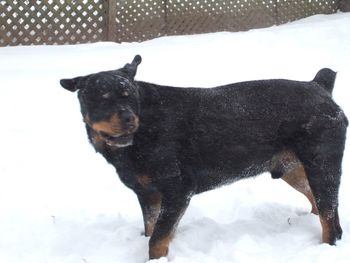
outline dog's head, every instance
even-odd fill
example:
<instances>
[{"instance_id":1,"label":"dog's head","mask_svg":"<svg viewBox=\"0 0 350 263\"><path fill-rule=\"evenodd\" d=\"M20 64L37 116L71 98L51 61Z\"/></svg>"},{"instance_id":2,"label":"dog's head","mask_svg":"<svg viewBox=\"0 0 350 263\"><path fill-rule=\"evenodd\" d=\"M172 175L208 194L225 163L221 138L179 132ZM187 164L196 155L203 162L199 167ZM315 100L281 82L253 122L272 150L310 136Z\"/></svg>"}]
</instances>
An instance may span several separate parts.
<instances>
[{"instance_id":1,"label":"dog's head","mask_svg":"<svg viewBox=\"0 0 350 263\"><path fill-rule=\"evenodd\" d=\"M137 130L139 126L139 92L134 80L138 66L141 62L141 58L138 54L130 64L126 64L124 67L117 70L107 71L70 79L62 79L60 83L62 87L72 92L78 91L78 96L84 121L107 145L119 147L124 147L132 144L133 135Z\"/></svg>"}]
</instances>

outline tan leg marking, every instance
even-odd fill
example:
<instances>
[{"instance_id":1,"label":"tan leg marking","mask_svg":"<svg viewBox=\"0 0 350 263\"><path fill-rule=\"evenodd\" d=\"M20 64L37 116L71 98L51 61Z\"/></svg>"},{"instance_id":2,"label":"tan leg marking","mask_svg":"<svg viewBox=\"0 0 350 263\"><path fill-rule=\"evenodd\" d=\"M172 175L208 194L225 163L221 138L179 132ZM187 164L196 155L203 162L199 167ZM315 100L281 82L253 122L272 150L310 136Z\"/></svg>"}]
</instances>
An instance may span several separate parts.
<instances>
[{"instance_id":1,"label":"tan leg marking","mask_svg":"<svg viewBox=\"0 0 350 263\"><path fill-rule=\"evenodd\" d=\"M318 215L318 210L317 208L315 199L306 176L305 171L302 165L300 165L295 169L291 171L281 178L295 189L305 195L308 199L312 206L312 210L311 212L316 215Z\"/></svg>"},{"instance_id":2,"label":"tan leg marking","mask_svg":"<svg viewBox=\"0 0 350 263\"><path fill-rule=\"evenodd\" d=\"M159 215L161 204L161 194L157 192L150 196L150 205L148 213L146 214L144 219L145 221L145 235L147 236L151 236L152 234Z\"/></svg>"},{"instance_id":3,"label":"tan leg marking","mask_svg":"<svg viewBox=\"0 0 350 263\"><path fill-rule=\"evenodd\" d=\"M169 237L164 238L161 240L151 245L150 244L149 253L149 258L152 259L158 259L162 257L166 257L168 255L169 245L171 238L171 236L167 236Z\"/></svg>"},{"instance_id":4,"label":"tan leg marking","mask_svg":"<svg viewBox=\"0 0 350 263\"><path fill-rule=\"evenodd\" d=\"M325 243L330 243L330 219L328 219L325 217L320 216L320 220L322 228L322 242Z\"/></svg>"}]
</instances>

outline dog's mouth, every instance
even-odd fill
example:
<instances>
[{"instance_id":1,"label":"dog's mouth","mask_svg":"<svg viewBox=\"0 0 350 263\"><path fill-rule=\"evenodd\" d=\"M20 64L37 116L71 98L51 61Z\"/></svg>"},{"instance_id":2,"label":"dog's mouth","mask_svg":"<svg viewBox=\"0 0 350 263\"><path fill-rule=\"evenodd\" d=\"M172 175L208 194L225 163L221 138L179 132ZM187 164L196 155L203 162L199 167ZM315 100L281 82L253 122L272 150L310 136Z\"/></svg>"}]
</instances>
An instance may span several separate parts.
<instances>
[{"instance_id":1,"label":"dog's mouth","mask_svg":"<svg viewBox=\"0 0 350 263\"><path fill-rule=\"evenodd\" d=\"M120 116L117 114L112 115L108 120L104 121L95 122L91 122L89 115L86 115L84 119L85 123L96 133L101 140L105 142L105 144L111 147L117 147L119 148L129 146L133 144L133 140L134 134L137 130L139 126L139 121L137 116L132 113L127 113L129 114Z\"/></svg>"},{"instance_id":2,"label":"dog's mouth","mask_svg":"<svg viewBox=\"0 0 350 263\"><path fill-rule=\"evenodd\" d=\"M108 146L122 148L120 147L125 147L129 146L133 144L133 134L128 134L114 135L110 135L103 132L100 132L100 134L102 138Z\"/></svg>"}]
</instances>

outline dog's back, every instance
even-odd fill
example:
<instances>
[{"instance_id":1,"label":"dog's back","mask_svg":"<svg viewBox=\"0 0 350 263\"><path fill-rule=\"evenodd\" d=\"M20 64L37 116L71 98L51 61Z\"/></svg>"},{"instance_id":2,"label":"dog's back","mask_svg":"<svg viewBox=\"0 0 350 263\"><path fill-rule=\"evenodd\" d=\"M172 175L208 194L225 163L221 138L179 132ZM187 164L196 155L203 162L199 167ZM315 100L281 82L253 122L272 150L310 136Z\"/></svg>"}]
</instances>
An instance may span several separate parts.
<instances>
[{"instance_id":1,"label":"dog's back","mask_svg":"<svg viewBox=\"0 0 350 263\"><path fill-rule=\"evenodd\" d=\"M313 81L307 82L284 80L266 80L242 82L215 88L204 89L200 88L180 88L168 87L139 82L139 87L152 88L157 99L150 107L161 116L171 116L171 118L162 118L158 123L157 129L164 138L163 142L161 137L157 137L155 143L173 143L176 147L178 159L184 170L195 170L193 177L197 184L197 191L199 192L245 177L253 176L263 172L270 171L270 160L277 154L285 149L293 147L297 141L305 140L336 119L342 118L347 119L337 104L333 101L329 92L334 84L334 78L330 81L325 81L324 72L329 76L330 71L321 70ZM166 155L166 152L159 151L159 156ZM217 169L218 164L220 168L220 176Z\"/></svg>"}]
</instances>

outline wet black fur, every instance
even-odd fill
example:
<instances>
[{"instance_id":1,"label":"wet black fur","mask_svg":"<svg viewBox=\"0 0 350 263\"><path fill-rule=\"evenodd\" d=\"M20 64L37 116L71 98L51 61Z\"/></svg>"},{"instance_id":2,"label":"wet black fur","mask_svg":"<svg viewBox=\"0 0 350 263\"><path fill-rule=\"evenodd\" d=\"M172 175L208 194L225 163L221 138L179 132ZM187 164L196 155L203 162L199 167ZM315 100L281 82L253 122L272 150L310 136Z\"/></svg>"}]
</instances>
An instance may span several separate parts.
<instances>
[{"instance_id":1,"label":"wet black fur","mask_svg":"<svg viewBox=\"0 0 350 263\"><path fill-rule=\"evenodd\" d=\"M83 115L89 114L94 121L106 119L114 112L126 106L139 117L140 125L133 137L133 145L121 148L109 147L95 147L115 168L122 182L136 193L144 212L149 208L147 202L149 196L156 191L162 194L162 208L150 242L150 246L171 234L193 195L244 178L252 177L264 172L272 172L274 179L283 176L283 172L271 169L271 159L280 152L287 150L294 152L305 168L309 182L315 196L320 214L331 213L337 208L342 159L348 122L342 110L333 100L331 95L336 73L329 69L320 70L314 80L306 82L279 79L242 82L209 89L199 88L181 88L158 85L134 80L137 66L142 60L138 55L132 63L118 70L99 73L73 79L61 81L62 86L72 91L78 90ZM331 243L341 236L341 229L334 226ZM145 175L151 179L148 184L141 184L139 178ZM101 97L106 92L113 93L113 98L108 101ZM122 98L120 94L126 89L132 94L127 98ZM92 128L86 125L89 137L92 142Z\"/></svg>"}]
</instances>

